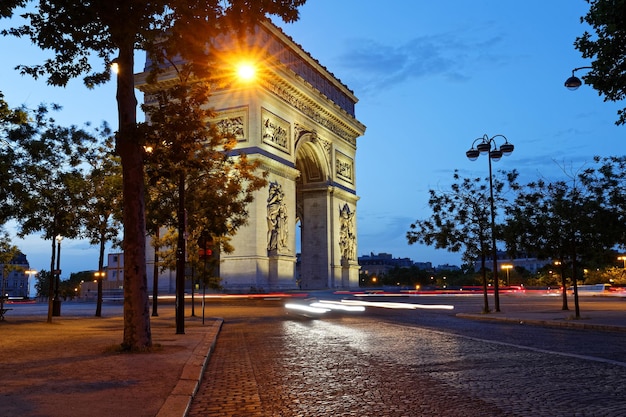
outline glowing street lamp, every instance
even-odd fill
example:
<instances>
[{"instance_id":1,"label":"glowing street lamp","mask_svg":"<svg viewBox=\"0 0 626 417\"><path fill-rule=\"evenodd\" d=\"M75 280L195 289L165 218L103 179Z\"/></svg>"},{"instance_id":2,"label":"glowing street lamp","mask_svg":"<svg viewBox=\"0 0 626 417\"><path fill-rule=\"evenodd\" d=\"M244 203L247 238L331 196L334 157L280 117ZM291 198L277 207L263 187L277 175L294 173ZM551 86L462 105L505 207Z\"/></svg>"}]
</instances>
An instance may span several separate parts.
<instances>
[{"instance_id":1,"label":"glowing street lamp","mask_svg":"<svg viewBox=\"0 0 626 417\"><path fill-rule=\"evenodd\" d=\"M114 59L113 59L110 65L110 68L113 73L117 75L120 73L120 69L118 59L116 58Z\"/></svg>"},{"instance_id":2,"label":"glowing street lamp","mask_svg":"<svg viewBox=\"0 0 626 417\"><path fill-rule=\"evenodd\" d=\"M500 312L499 299L499 289L497 265L497 255L495 229L495 207L493 193L493 189L492 160L499 161L503 155L506 156L510 155L514 149L514 145L508 142L506 137L498 134L490 138L486 134L481 138L475 139L470 150L466 151L466 155L471 161L475 161L481 154L489 156L488 157L490 196L491 222L492 253L493 259L494 291L495 312ZM487 291L486 272L483 271L484 309L485 313L489 311L487 297ZM504 139L504 143L498 148L495 141L496 137Z\"/></svg>"},{"instance_id":3,"label":"glowing street lamp","mask_svg":"<svg viewBox=\"0 0 626 417\"><path fill-rule=\"evenodd\" d=\"M106 272L102 271L94 272L94 276L97 282L97 305L95 315L97 317L101 317L102 306L103 298L103 285L102 281L106 275Z\"/></svg>"},{"instance_id":4,"label":"glowing street lamp","mask_svg":"<svg viewBox=\"0 0 626 417\"><path fill-rule=\"evenodd\" d=\"M552 263L560 268L561 281L562 291L562 310L568 310L567 291L567 284L564 272L564 266L563 262L559 260L556 260Z\"/></svg>"},{"instance_id":5,"label":"glowing street lamp","mask_svg":"<svg viewBox=\"0 0 626 417\"><path fill-rule=\"evenodd\" d=\"M502 263L501 268L506 270L507 276L507 286L510 286L510 271L513 267L513 265L511 264L503 264Z\"/></svg>"},{"instance_id":6,"label":"glowing street lamp","mask_svg":"<svg viewBox=\"0 0 626 417\"><path fill-rule=\"evenodd\" d=\"M256 76L256 67L252 64L248 62L241 62L236 67L236 73L239 79L243 81L252 81Z\"/></svg>"}]
</instances>

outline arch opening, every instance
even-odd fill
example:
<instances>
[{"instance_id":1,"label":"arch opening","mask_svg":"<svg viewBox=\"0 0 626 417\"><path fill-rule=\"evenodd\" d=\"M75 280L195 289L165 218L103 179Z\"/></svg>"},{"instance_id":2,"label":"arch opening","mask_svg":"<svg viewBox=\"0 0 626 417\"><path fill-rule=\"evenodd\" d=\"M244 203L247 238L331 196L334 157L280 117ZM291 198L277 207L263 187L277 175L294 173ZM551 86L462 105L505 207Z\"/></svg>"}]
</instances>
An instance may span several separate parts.
<instances>
[{"instance_id":1,"label":"arch opening","mask_svg":"<svg viewBox=\"0 0 626 417\"><path fill-rule=\"evenodd\" d=\"M301 173L296 181L296 228L298 229L296 246L301 251L298 258L296 278L300 289L324 289L329 288L330 266L330 243L329 214L328 165L320 147L315 141L315 135L307 134L302 137L298 144L298 148L296 152L296 169Z\"/></svg>"}]
</instances>

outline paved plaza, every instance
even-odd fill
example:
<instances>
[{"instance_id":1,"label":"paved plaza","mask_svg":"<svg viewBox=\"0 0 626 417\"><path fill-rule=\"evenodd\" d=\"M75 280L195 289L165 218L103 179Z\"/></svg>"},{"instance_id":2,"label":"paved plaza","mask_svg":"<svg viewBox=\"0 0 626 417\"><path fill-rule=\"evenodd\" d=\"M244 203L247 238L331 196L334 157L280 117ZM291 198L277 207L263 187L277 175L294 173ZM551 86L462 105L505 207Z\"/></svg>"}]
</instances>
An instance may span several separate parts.
<instances>
[{"instance_id":1,"label":"paved plaza","mask_svg":"<svg viewBox=\"0 0 626 417\"><path fill-rule=\"evenodd\" d=\"M52 324L45 323L46 305L14 306L0 326L0 347L4 380L0 387L1 416L88 416L283 416L626 416L626 363L620 359L600 361L572 354L562 355L505 344L491 343L434 329L385 323L374 317L347 316L318 320L285 313L280 300L208 307L204 325L197 307L195 317L186 317L186 335L176 335L172 304L160 306L160 316L152 319L153 340L158 347L152 354L119 354L114 349L122 340L121 306L105 305L103 318L93 318L93 304L63 303L63 317L55 317ZM480 314L480 300L453 313L459 321L496 320L524 324L526 329L535 326L572 327L590 331L600 330L613 338L626 336L626 300L606 304L585 302L581 320L572 320L573 311L560 311L557 299L530 305L506 303L505 313Z\"/></svg>"},{"instance_id":2,"label":"paved plaza","mask_svg":"<svg viewBox=\"0 0 626 417\"><path fill-rule=\"evenodd\" d=\"M462 338L439 331L392 325L358 317L346 317L336 320L311 320L296 318L225 322L198 393L194 399L188 415L192 417L214 416L218 417L339 416L379 417L424 416L529 416L626 416L626 399L622 396L626 386L626 363L594 362L571 355L562 355L500 344L489 344L474 338ZM530 315L516 318L518 322L524 319L534 324ZM538 319L543 322L551 315L543 312ZM610 325L597 323L604 331ZM591 328L595 325L588 320L584 325Z\"/></svg>"}]
</instances>

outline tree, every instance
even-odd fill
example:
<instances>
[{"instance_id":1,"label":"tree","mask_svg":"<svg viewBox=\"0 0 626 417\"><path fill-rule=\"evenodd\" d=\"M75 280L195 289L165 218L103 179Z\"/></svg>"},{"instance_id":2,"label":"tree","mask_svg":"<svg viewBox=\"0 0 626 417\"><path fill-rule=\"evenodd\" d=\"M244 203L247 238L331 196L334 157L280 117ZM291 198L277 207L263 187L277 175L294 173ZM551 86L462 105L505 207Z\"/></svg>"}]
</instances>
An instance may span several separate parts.
<instances>
[{"instance_id":1,"label":"tree","mask_svg":"<svg viewBox=\"0 0 626 417\"><path fill-rule=\"evenodd\" d=\"M55 269L55 237L77 238L81 232L82 218L82 207L86 199L85 192L86 184L82 169L83 156L95 139L90 133L75 126L65 127L58 126L50 116L47 107L41 105L36 111L32 111L29 122L17 126L7 133L7 139L12 145L13 164L15 175L13 179L13 199L17 203L15 217L18 223L18 236L22 237L37 232L43 232L43 238L51 241L51 271ZM52 322L52 300L49 304L48 322Z\"/></svg>"},{"instance_id":2,"label":"tree","mask_svg":"<svg viewBox=\"0 0 626 417\"><path fill-rule=\"evenodd\" d=\"M13 14L13 10L18 7L22 7L26 4L28 0L4 0L0 5L0 17L10 18Z\"/></svg>"},{"instance_id":3,"label":"tree","mask_svg":"<svg viewBox=\"0 0 626 417\"><path fill-rule=\"evenodd\" d=\"M22 109L11 109L4 99L4 95L0 91L0 131L1 137L5 137L7 129L11 127L11 125L17 125L26 123L27 119L27 113Z\"/></svg>"},{"instance_id":4,"label":"tree","mask_svg":"<svg viewBox=\"0 0 626 417\"><path fill-rule=\"evenodd\" d=\"M108 81L110 77L109 66L115 58L120 70L117 75L117 95L119 126L116 137L116 149L121 159L123 175L124 240L123 245L125 259L124 282L124 334L122 347L128 350L143 349L152 346L146 277L143 157L143 139L137 127L133 69L136 49L147 50L154 62L161 62L161 50L169 56L179 56L184 61L196 63L200 68L208 62L207 41L230 31L243 34L268 14L280 16L286 23L298 20L298 7L304 4L306 0L263 0L255 1L233 0L155 0L130 0L125 2L68 0L39 0L32 12L23 14L29 23L5 32L30 38L38 47L52 52L54 56L41 65L19 67L22 72L36 77L45 76L51 85L65 86L69 79L84 75L83 80L88 88ZM3 16L10 15L12 8L32 2L14 0L2 7ZM93 70L92 63L96 57L100 61L98 70Z\"/></svg>"},{"instance_id":5,"label":"tree","mask_svg":"<svg viewBox=\"0 0 626 417\"><path fill-rule=\"evenodd\" d=\"M396 266L388 271L383 280L385 285L398 285L414 288L417 286L423 287L429 285L432 272L420 269L417 266L413 265L409 267L402 267Z\"/></svg>"},{"instance_id":6,"label":"tree","mask_svg":"<svg viewBox=\"0 0 626 417\"><path fill-rule=\"evenodd\" d=\"M18 248L10 243L8 236L5 233L0 236L0 264L2 269L0 273L0 310L4 309L5 296L6 282L6 278L11 271L19 268L11 262L19 252Z\"/></svg>"},{"instance_id":7,"label":"tree","mask_svg":"<svg viewBox=\"0 0 626 417\"><path fill-rule=\"evenodd\" d=\"M491 215L488 202L490 201L489 184L489 179L473 178L462 178L455 169L454 178L455 182L452 186L451 191L443 192L429 189L430 198L428 203L432 211L432 215L429 219L417 221L410 226L411 230L406 234L409 244L419 243L430 245L453 252L464 250L462 259L468 263L480 259L483 278L484 300L484 312L488 312L486 264L486 256L491 252L491 233ZM504 185L502 181L494 181L493 186L494 197L497 207L502 200L501 195Z\"/></svg>"},{"instance_id":8,"label":"tree","mask_svg":"<svg viewBox=\"0 0 626 417\"><path fill-rule=\"evenodd\" d=\"M89 239L90 243L99 246L98 267L98 272L102 273L104 265L104 259L106 243L111 241L115 245L119 244L119 231L121 223L122 187L122 178L119 158L111 152L112 144L111 132L107 125L104 125L100 132L103 141L89 151L86 157L90 170L86 173L87 197L84 208L84 235ZM97 276L97 302L95 316L101 317L103 298L103 289L102 276Z\"/></svg>"},{"instance_id":9,"label":"tree","mask_svg":"<svg viewBox=\"0 0 626 417\"><path fill-rule=\"evenodd\" d=\"M615 205L615 201L623 201L623 187L619 182L615 182L616 176L611 174L612 170L601 167L581 170L577 172L565 172L570 179L551 182L540 180L519 188L516 198L506 209L506 222L503 228L503 236L510 253L524 252L532 253L541 259L555 259L561 263L561 271L567 261L571 266L574 287L576 318L580 317L577 289L577 280L580 274L580 266L602 258L608 253L612 253L614 247L623 242L624 226L620 222L624 215ZM563 309L567 309L565 277L562 273Z\"/></svg>"},{"instance_id":10,"label":"tree","mask_svg":"<svg viewBox=\"0 0 626 417\"><path fill-rule=\"evenodd\" d=\"M619 157L594 157L594 162L597 167L588 169L580 177L581 182L598 201L613 214L617 217L616 224L608 225L611 229L611 235L617 236L615 243L622 249L626 250L626 156Z\"/></svg>"},{"instance_id":11,"label":"tree","mask_svg":"<svg viewBox=\"0 0 626 417\"><path fill-rule=\"evenodd\" d=\"M11 143L8 140L8 135L10 131L26 124L28 120L28 112L24 109L12 109L4 100L4 95L0 91L0 201L4 202L0 206L0 228L11 218L15 216L16 211L18 204L16 199L21 190L21 184L15 180L17 176L15 160L16 155Z\"/></svg>"},{"instance_id":12,"label":"tree","mask_svg":"<svg viewBox=\"0 0 626 417\"><path fill-rule=\"evenodd\" d=\"M61 287L60 292L64 299L73 299L79 295L80 287L83 282L93 279L93 271L82 271L75 273L71 273L68 279L61 282Z\"/></svg>"},{"instance_id":13,"label":"tree","mask_svg":"<svg viewBox=\"0 0 626 417\"><path fill-rule=\"evenodd\" d=\"M54 278L53 274L50 271L42 270L36 274L36 281L34 286L38 297L43 298L49 298L51 295L50 290L51 286L51 282Z\"/></svg>"},{"instance_id":14,"label":"tree","mask_svg":"<svg viewBox=\"0 0 626 417\"><path fill-rule=\"evenodd\" d=\"M236 234L237 229L247 221L247 204L252 201L254 192L266 185L266 172L257 177L258 162L249 161L244 154L231 155L237 142L235 135L220 130L215 124L207 124L208 120L215 117L215 113L207 107L211 90L209 84L192 79L192 66L184 64L180 67L170 60L171 66L176 70L178 82L172 87L164 87L155 93L156 103L143 106L151 123L146 127L147 163L148 184L154 184L148 195L157 201L155 218L163 221L153 227L169 226L177 229L176 253L177 299L177 333L184 333L184 285L187 256L186 239L190 236L197 238L204 231L210 232L218 242L217 237Z\"/></svg>"},{"instance_id":15,"label":"tree","mask_svg":"<svg viewBox=\"0 0 626 417\"><path fill-rule=\"evenodd\" d=\"M582 54L583 58L593 59L592 70L583 77L584 81L592 86L601 95L605 96L604 101L622 101L626 96L626 2L611 0L586 0L590 5L589 12L580 20L591 26L595 32L595 36L585 30L582 36L576 38L574 45ZM626 124L626 108L618 110L617 125Z\"/></svg>"}]
</instances>

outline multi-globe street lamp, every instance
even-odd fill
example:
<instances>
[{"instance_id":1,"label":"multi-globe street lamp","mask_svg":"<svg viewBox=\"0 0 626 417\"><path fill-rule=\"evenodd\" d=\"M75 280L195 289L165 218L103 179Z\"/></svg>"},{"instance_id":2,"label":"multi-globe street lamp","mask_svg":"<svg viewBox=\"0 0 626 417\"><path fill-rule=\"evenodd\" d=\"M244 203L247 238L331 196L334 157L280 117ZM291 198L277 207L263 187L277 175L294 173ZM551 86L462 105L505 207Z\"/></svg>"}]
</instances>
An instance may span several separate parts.
<instances>
[{"instance_id":1,"label":"multi-globe street lamp","mask_svg":"<svg viewBox=\"0 0 626 417\"><path fill-rule=\"evenodd\" d=\"M100 270L95 272L94 271L94 276L97 282L97 303L95 315L97 317L101 317L102 306L103 300L103 280L106 275L106 272Z\"/></svg>"},{"instance_id":2,"label":"multi-globe street lamp","mask_svg":"<svg viewBox=\"0 0 626 417\"><path fill-rule=\"evenodd\" d=\"M493 262L494 296L495 311L500 312L499 297L499 289L497 265L497 254L495 224L495 206L493 192L492 160L496 162L500 160L503 156L509 156L514 150L514 145L508 142L507 138L500 134L489 137L485 134L482 138L475 139L472 144L471 149L466 152L466 156L473 162L482 154L487 155L489 172L490 201L491 221L491 229L492 251ZM484 296L485 304L484 308L485 312L489 312L487 297L486 280L484 274ZM500 138L504 139L504 143L498 148L495 139Z\"/></svg>"}]
</instances>

